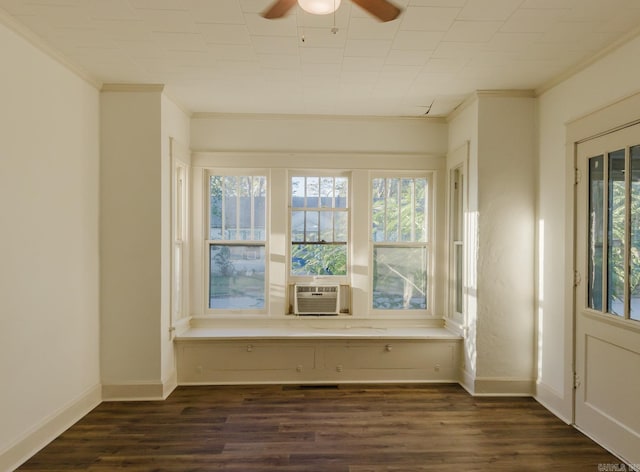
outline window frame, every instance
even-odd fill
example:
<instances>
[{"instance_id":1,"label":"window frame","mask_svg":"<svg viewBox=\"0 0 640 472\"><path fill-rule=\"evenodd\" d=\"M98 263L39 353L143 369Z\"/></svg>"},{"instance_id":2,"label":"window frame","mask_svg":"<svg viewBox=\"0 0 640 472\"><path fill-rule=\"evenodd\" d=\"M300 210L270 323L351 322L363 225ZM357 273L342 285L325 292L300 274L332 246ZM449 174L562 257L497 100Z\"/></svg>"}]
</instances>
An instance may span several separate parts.
<instances>
[{"instance_id":1,"label":"window frame","mask_svg":"<svg viewBox=\"0 0 640 472\"><path fill-rule=\"evenodd\" d=\"M289 173L303 173L314 175L344 173L349 175L350 240L349 257L349 279L340 285L349 285L349 291L343 286L344 301L350 308L350 312L339 317L386 323L425 321L440 323L447 315L446 283L447 277L446 209L447 159L444 154L340 153L310 153L302 152L284 153L244 152L228 151L221 152L204 150L191 153L190 225L192 246L189 269L190 283L189 297L190 303L189 319L195 323L219 320L224 323L246 322L250 324L268 323L272 320L292 320L292 283L288 275L289 242L288 191ZM370 176L373 172L377 175L398 173L415 175L426 174L432 176L431 194L431 258L428 270L433 274L429 283L431 313L412 314L406 310L384 313L372 312L369 294L371 290L370 281ZM208 173L222 175L244 175L256 173L268 176L267 208L268 229L267 254L267 288L268 306L265 313L252 310L248 312L216 311L208 309L209 264L206 249L208 217ZM339 281L327 281L321 276L314 283L335 283ZM339 321L334 317L327 317L322 322Z\"/></svg>"},{"instance_id":2,"label":"window frame","mask_svg":"<svg viewBox=\"0 0 640 472\"><path fill-rule=\"evenodd\" d=\"M448 223L449 267L449 291L448 295L449 317L459 323L465 323L466 301L465 291L466 283L466 258L465 215L467 211L467 181L466 164L463 162L449 168ZM460 301L460 311L458 311L457 294L457 284L458 280L461 286ZM460 252L459 256L461 260L457 261L457 254L458 248ZM458 178L456 181L456 173Z\"/></svg>"},{"instance_id":3,"label":"window frame","mask_svg":"<svg viewBox=\"0 0 640 472\"><path fill-rule=\"evenodd\" d=\"M351 285L353 252L352 216L353 198L353 186L352 172L348 169L338 169L334 170L326 169L287 169L286 177L287 187L287 199L286 203L287 213L286 258L286 275L287 285L296 284L315 283ZM292 272L292 254L293 248L292 233L292 216L294 209L292 205L292 179L295 177L331 177L335 178L339 177L343 177L347 179L347 205L345 209L336 209L332 208L323 210L319 206L318 211L338 211L346 213L347 217L347 240L345 244L346 248L346 274L342 275L294 275ZM314 211L315 210L306 208L304 209Z\"/></svg>"},{"instance_id":4,"label":"window frame","mask_svg":"<svg viewBox=\"0 0 640 472\"><path fill-rule=\"evenodd\" d=\"M226 168L222 169L212 168L206 168L204 174L204 193L205 197L203 225L204 283L204 313L210 315L265 315L269 314L270 294L269 266L270 217L270 195L271 177L268 169L246 168ZM265 177L266 184L265 197L265 217L264 240L245 240L237 239L231 240L217 239L211 239L211 203L210 184L212 176L231 177ZM248 308L244 309L222 308L211 308L211 295L210 291L211 283L211 259L210 252L213 245L232 246L249 246L264 247L264 306L260 309Z\"/></svg>"},{"instance_id":5,"label":"window frame","mask_svg":"<svg viewBox=\"0 0 640 472\"><path fill-rule=\"evenodd\" d=\"M437 193L435 188L437 179L436 170L425 170L379 171L369 171L368 188L368 237L369 243L368 256L369 260L368 307L369 313L374 317L403 319L426 318L433 318L435 314L435 287L437 274L435 273L436 261L434 248L436 247L435 235L436 211L435 200ZM414 179L419 178L425 178L427 183L425 210L425 232L426 240L422 242L392 242L388 241L374 242L372 233L373 225L373 181L378 178L395 178L399 179L408 178ZM427 261L425 269L426 281L425 287L427 292L425 297L426 309L378 309L373 307L374 289L374 251L376 247L425 248Z\"/></svg>"}]
</instances>

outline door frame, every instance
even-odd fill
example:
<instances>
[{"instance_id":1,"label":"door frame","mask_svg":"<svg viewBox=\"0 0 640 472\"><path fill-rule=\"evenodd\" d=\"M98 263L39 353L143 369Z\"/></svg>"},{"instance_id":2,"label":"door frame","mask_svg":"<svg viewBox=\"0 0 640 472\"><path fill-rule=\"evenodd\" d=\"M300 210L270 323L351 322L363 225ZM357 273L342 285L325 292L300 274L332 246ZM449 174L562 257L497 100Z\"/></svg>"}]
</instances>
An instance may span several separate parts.
<instances>
[{"instance_id":1,"label":"door frame","mask_svg":"<svg viewBox=\"0 0 640 472\"><path fill-rule=\"evenodd\" d=\"M598 109L567 123L566 128L566 151L565 168L567 177L566 188L566 201L572 204L567 205L565 251L567 263L565 267L565 333L564 366L565 364L564 390L565 398L570 398L571 410L571 423L575 425L576 407L576 401L574 385L574 378L576 367L576 287L574 283L574 275L577 268L577 256L575 248L575 243L577 236L577 179L587 177L577 175L578 145L582 143L620 130L640 123L640 92L638 92Z\"/></svg>"}]
</instances>

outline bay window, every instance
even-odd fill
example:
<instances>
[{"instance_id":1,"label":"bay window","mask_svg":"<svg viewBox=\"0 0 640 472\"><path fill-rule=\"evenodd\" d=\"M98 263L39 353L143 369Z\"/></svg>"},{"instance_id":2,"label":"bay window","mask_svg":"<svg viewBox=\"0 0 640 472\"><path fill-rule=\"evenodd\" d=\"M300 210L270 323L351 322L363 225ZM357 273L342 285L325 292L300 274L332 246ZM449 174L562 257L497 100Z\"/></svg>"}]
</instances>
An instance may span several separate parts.
<instances>
[{"instance_id":1,"label":"bay window","mask_svg":"<svg viewBox=\"0 0 640 472\"><path fill-rule=\"evenodd\" d=\"M436 199L443 199L445 162L441 157L398 156L396 160L380 155L363 161L361 156L330 160L323 169L316 161L298 159L294 156L284 156L268 168L258 166L264 161L258 156L225 156L220 154L198 153L193 158L192 183L193 247L199 248L189 259L191 317L250 320L283 318L295 312L295 286L301 284L339 286L338 316L374 318L411 319L437 316L446 305L443 274L436 273L437 268L447 269L444 225L435 226L434 221L445 216L443 211L436 212ZM436 250L435 240L441 241L445 251Z\"/></svg>"}]
</instances>

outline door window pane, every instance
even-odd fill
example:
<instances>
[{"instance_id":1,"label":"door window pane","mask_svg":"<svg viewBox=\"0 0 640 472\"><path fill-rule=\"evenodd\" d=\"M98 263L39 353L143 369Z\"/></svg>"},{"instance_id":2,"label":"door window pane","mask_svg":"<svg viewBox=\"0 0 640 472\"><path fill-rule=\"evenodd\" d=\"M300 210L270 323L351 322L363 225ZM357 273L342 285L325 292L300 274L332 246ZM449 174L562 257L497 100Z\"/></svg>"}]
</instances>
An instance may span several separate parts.
<instances>
[{"instance_id":1,"label":"door window pane","mask_svg":"<svg viewBox=\"0 0 640 472\"><path fill-rule=\"evenodd\" d=\"M624 317L625 309L624 303L625 299L625 224L626 216L625 165L625 150L619 150L609 154L608 200L607 269L607 312Z\"/></svg>"},{"instance_id":2,"label":"door window pane","mask_svg":"<svg viewBox=\"0 0 640 472\"><path fill-rule=\"evenodd\" d=\"M603 308L602 301L602 278L603 254L604 210L604 156L598 156L589 159L589 215L588 242L589 246L588 263L589 278L588 283L588 307L601 312Z\"/></svg>"},{"instance_id":3,"label":"door window pane","mask_svg":"<svg viewBox=\"0 0 640 472\"><path fill-rule=\"evenodd\" d=\"M631 147L631 196L630 249L630 318L636 320L640 320L640 145Z\"/></svg>"}]
</instances>

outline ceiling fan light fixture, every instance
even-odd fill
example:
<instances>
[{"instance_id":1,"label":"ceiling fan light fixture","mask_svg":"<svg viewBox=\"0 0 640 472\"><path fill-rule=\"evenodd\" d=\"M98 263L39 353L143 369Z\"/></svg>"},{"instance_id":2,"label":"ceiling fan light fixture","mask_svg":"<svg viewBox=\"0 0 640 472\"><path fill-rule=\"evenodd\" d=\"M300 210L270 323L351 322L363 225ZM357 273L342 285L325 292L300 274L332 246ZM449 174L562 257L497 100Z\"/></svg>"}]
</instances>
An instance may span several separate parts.
<instances>
[{"instance_id":1,"label":"ceiling fan light fixture","mask_svg":"<svg viewBox=\"0 0 640 472\"><path fill-rule=\"evenodd\" d=\"M312 14L321 15L329 14L335 12L340 5L341 0L298 0L298 3L302 9Z\"/></svg>"}]
</instances>

